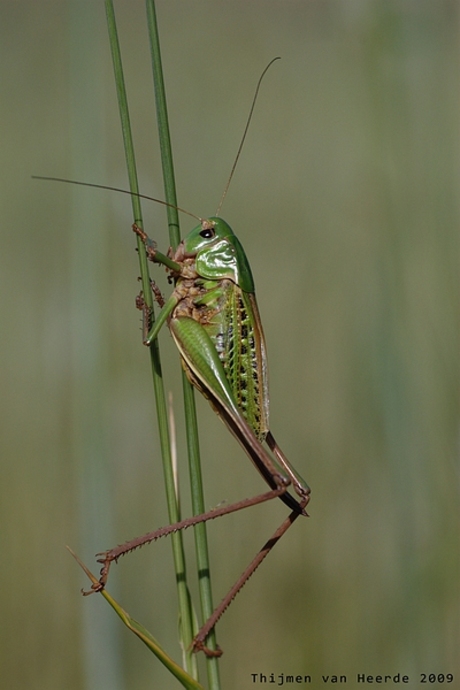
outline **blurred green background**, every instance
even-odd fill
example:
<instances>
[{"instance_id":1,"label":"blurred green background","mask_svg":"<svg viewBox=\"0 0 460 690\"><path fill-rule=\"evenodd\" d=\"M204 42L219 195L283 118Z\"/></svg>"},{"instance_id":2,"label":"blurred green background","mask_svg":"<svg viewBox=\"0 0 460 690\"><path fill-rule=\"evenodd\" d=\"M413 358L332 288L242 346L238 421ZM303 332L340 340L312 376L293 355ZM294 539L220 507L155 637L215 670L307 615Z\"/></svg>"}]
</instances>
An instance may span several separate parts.
<instances>
[{"instance_id":1,"label":"blurred green background","mask_svg":"<svg viewBox=\"0 0 460 690\"><path fill-rule=\"evenodd\" d=\"M417 688L421 673L456 673L459 686L458 341L459 99L459 2L443 0L161 1L157 2L180 206L202 216L214 214L241 137L257 79L270 58L281 55L265 79L249 135L222 213L241 239L251 261L269 350L272 429L281 446L312 487L309 520L299 520L240 594L217 628L224 690L254 687L250 673L312 674L314 688L321 687L320 674L347 674L352 688L356 674L408 674ZM0 4L2 113L1 378L2 418L0 679L3 688L42 690L177 688L178 684L135 638L131 638L101 597L80 598L79 589L88 583L63 546L68 543L92 566L94 553L167 522L148 357L140 341L140 320L134 306L138 273L128 196L30 180L31 174L54 175L126 187L127 181L102 1L4 1ZM169 542L145 548L113 568L109 588L133 616L142 621L178 660L177 613ZM143 2L116 2L142 191L163 197ZM209 526L215 597L218 601L286 513L280 501L217 521ZM264 484L205 401L199 401L207 505L261 492ZM161 338L167 386L173 393L181 426L179 367L167 332ZM149 230L162 248L168 247L163 208L144 204ZM183 514L189 514L182 436L179 432ZM193 534L185 536L193 573Z\"/></svg>"}]
</instances>

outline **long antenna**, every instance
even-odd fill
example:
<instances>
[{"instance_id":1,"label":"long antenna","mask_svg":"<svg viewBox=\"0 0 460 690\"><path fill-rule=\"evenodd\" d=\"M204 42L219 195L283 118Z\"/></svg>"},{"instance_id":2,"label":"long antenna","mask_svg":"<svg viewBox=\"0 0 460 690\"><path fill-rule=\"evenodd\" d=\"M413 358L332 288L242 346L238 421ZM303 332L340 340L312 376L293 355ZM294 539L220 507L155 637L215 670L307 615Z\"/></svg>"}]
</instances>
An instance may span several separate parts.
<instances>
[{"instance_id":1,"label":"long antenna","mask_svg":"<svg viewBox=\"0 0 460 690\"><path fill-rule=\"evenodd\" d=\"M219 216L222 205L225 198L238 162L242 149L249 127L252 117L262 80L271 65L277 60L282 59L279 57L274 57L268 64L263 71L258 81L249 114L243 134L228 180L225 187L219 204L215 215Z\"/></svg>"},{"instance_id":2,"label":"long antenna","mask_svg":"<svg viewBox=\"0 0 460 690\"><path fill-rule=\"evenodd\" d=\"M203 219L190 212L179 207L159 199L142 194L129 191L125 189L110 186L91 183L56 177L41 176L31 175L32 179L36 179L50 181L61 182L95 188L118 192L127 194L155 202L165 206L177 209L177 210L194 218L201 222Z\"/></svg>"},{"instance_id":3,"label":"long antenna","mask_svg":"<svg viewBox=\"0 0 460 690\"><path fill-rule=\"evenodd\" d=\"M92 183L57 177L31 175L32 179L60 182L101 189L127 194L155 202L168 207L175 208L180 212L190 216L196 219L200 222L204 222L202 218L186 210L162 200L142 194L129 191L129 190L111 186ZM253 114L259 91L263 78L270 67L275 61L281 59L280 57L274 57L268 64L263 71L258 81L246 124L232 168L215 215L219 216L220 211L228 190L238 162L246 137Z\"/></svg>"}]
</instances>

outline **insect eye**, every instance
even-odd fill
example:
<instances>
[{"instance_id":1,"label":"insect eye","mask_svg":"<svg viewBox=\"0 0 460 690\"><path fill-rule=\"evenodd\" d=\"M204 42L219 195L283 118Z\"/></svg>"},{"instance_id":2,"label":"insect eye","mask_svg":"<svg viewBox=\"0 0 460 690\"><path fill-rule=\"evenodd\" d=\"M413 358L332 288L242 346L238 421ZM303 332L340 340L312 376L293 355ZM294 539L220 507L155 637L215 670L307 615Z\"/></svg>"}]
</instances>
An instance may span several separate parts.
<instances>
[{"instance_id":1,"label":"insect eye","mask_svg":"<svg viewBox=\"0 0 460 690\"><path fill-rule=\"evenodd\" d=\"M213 228L207 227L206 227L199 233L202 238L208 239L212 238L215 236L215 232Z\"/></svg>"}]
</instances>

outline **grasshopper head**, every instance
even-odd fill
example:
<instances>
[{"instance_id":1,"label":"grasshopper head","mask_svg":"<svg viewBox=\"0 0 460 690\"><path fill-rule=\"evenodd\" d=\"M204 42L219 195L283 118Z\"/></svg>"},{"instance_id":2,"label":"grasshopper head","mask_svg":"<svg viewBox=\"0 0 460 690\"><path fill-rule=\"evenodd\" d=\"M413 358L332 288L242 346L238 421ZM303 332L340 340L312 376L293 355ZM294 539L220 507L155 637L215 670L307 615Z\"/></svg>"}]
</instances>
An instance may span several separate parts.
<instances>
[{"instance_id":1,"label":"grasshopper head","mask_svg":"<svg viewBox=\"0 0 460 690\"><path fill-rule=\"evenodd\" d=\"M250 266L242 246L229 225L219 217L213 217L202 220L201 224L190 231L183 241L183 251L185 256L196 257L196 271L201 277L213 280L230 279L246 292L254 292L254 285Z\"/></svg>"},{"instance_id":2,"label":"grasshopper head","mask_svg":"<svg viewBox=\"0 0 460 690\"><path fill-rule=\"evenodd\" d=\"M183 240L185 255L190 256L197 255L198 252L216 243L216 241L235 236L230 226L225 221L220 218L212 217L207 219L203 219L200 225L191 230Z\"/></svg>"}]
</instances>

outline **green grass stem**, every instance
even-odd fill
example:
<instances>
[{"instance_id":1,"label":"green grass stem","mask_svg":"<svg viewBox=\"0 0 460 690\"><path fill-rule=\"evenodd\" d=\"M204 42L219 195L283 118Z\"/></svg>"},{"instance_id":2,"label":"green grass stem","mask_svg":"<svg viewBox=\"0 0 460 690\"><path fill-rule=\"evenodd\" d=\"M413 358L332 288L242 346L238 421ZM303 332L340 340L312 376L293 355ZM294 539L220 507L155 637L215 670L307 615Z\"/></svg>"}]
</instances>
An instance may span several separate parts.
<instances>
[{"instance_id":1,"label":"green grass stem","mask_svg":"<svg viewBox=\"0 0 460 690\"><path fill-rule=\"evenodd\" d=\"M116 84L130 188L132 195L133 215L138 226L143 227L140 200L135 194L139 191L129 113L113 4L112 0L105 0L110 41ZM150 348L150 353L162 458L169 519L172 524L180 519L178 502L176 498L173 469L171 459L171 449L168 425L168 417L166 399L163 381L158 340ZM187 671L194 679L198 677L196 658L189 650L193 637L193 614L189 592L187 587L185 558L181 532L171 535L178 596L182 638L181 642L184 650L184 663ZM138 237L138 248L143 294L147 306L153 310L153 298L151 293L148 268L145 250Z\"/></svg>"},{"instance_id":2,"label":"green grass stem","mask_svg":"<svg viewBox=\"0 0 460 690\"><path fill-rule=\"evenodd\" d=\"M169 129L166 98L162 68L159 34L154 0L146 0L148 27L150 40L153 76L164 184L165 198L167 203L177 206L173 160ZM196 408L193 388L183 372L183 389L186 431L193 515L205 512L204 493L203 489ZM205 622L213 611L213 607L206 525L202 523L194 528L195 542L202 618ZM171 246L176 247L180 239L179 221L177 209L167 207ZM220 684L217 658L207 658L207 667L210 690L220 690ZM210 649L216 649L217 645L214 630L206 641Z\"/></svg>"}]
</instances>

